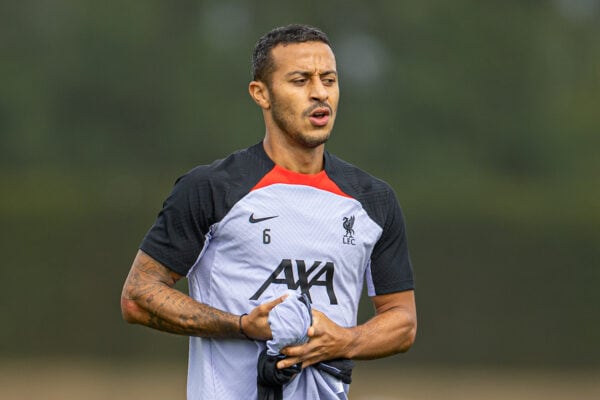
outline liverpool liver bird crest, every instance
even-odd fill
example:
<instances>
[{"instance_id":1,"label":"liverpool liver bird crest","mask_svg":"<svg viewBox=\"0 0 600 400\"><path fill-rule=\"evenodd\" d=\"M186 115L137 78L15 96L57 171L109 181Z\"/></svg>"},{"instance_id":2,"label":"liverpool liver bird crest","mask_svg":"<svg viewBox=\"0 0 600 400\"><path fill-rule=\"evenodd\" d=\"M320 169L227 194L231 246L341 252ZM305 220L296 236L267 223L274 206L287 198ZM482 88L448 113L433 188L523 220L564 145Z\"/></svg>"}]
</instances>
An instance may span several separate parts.
<instances>
[{"instance_id":1,"label":"liverpool liver bird crest","mask_svg":"<svg viewBox=\"0 0 600 400\"><path fill-rule=\"evenodd\" d=\"M355 216L351 216L350 218L346 217L343 218L343 226L346 231L345 237L353 237L354 233L353 227L355 220Z\"/></svg>"}]
</instances>

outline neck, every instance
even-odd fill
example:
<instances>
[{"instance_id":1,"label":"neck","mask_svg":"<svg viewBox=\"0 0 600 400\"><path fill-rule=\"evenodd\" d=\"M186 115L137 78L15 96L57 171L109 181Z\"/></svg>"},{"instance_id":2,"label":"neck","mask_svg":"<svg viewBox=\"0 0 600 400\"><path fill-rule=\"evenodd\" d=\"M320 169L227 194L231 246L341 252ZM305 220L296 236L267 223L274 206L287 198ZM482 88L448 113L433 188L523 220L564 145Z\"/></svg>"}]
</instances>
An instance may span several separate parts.
<instances>
[{"instance_id":1,"label":"neck","mask_svg":"<svg viewBox=\"0 0 600 400\"><path fill-rule=\"evenodd\" d=\"M316 174L323 170L323 164L324 144L311 148L298 144L289 139L285 138L278 140L275 135L270 135L267 131L263 143L264 150L272 161L276 164L288 170L299 173L306 174Z\"/></svg>"}]
</instances>

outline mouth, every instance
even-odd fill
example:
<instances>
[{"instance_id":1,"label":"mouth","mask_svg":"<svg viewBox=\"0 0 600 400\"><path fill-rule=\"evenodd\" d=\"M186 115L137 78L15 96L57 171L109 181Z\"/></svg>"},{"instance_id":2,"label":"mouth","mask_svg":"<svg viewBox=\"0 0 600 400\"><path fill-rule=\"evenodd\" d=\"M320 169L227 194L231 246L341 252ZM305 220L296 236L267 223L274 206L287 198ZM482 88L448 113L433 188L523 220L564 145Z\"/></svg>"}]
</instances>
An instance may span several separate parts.
<instances>
[{"instance_id":1,"label":"mouth","mask_svg":"<svg viewBox=\"0 0 600 400\"><path fill-rule=\"evenodd\" d=\"M330 109L324 107L320 107L312 111L309 115L309 119L312 125L318 127L326 126L329 121L331 114Z\"/></svg>"}]
</instances>

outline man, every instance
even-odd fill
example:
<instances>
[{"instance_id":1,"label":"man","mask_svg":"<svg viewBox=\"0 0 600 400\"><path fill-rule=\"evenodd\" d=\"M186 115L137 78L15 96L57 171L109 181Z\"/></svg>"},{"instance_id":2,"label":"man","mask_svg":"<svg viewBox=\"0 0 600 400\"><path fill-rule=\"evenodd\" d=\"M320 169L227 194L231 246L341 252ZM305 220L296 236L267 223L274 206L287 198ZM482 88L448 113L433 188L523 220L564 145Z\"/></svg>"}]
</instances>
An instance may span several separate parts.
<instances>
[{"instance_id":1,"label":"man","mask_svg":"<svg viewBox=\"0 0 600 400\"><path fill-rule=\"evenodd\" d=\"M282 370L301 364L303 370L283 387L283 399L345 399L349 386L315 366L333 359L375 359L408 350L414 341L416 326L413 275L408 253L402 212L389 186L323 150L337 115L339 88L335 57L326 34L310 26L292 25L272 30L258 41L253 54L254 79L249 85L250 95L262 111L267 131L262 142L209 165L197 167L178 180L155 223L142 242L124 286L121 304L125 320L168 332L190 336L188 399L251 399L257 396L257 360L272 335L268 320L270 311L285 300L280 289L296 290L307 296L312 306L312 324L307 332L308 342L284 348L276 367ZM375 308L375 317L357 327L357 308L364 281ZM184 276L188 277L190 297L173 288L173 284Z\"/></svg>"}]
</instances>

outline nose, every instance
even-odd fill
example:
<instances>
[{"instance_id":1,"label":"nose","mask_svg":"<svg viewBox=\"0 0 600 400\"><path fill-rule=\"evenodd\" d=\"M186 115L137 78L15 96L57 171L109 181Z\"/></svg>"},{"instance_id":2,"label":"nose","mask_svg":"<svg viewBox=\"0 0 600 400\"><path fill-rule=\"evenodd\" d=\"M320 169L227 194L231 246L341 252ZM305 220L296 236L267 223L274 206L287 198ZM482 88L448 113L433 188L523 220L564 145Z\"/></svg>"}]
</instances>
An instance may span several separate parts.
<instances>
[{"instance_id":1,"label":"nose","mask_svg":"<svg viewBox=\"0 0 600 400\"><path fill-rule=\"evenodd\" d=\"M327 89L319 77L313 77L312 81L310 93L311 99L316 100L322 102L327 101L329 94Z\"/></svg>"}]
</instances>

